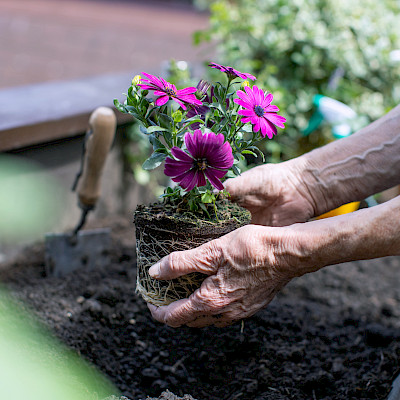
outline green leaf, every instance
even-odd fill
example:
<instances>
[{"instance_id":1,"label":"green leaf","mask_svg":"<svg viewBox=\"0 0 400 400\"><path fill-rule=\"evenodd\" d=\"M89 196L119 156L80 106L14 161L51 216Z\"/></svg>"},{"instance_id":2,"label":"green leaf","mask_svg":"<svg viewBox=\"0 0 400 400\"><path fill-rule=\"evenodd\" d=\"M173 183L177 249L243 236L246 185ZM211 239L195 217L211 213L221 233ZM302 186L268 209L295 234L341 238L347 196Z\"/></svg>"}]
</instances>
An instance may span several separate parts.
<instances>
[{"instance_id":1,"label":"green leaf","mask_svg":"<svg viewBox=\"0 0 400 400\"><path fill-rule=\"evenodd\" d=\"M142 133L146 135L148 134L148 132L146 128L147 127L145 127L142 125L140 125L139 128L141 132Z\"/></svg>"},{"instance_id":2,"label":"green leaf","mask_svg":"<svg viewBox=\"0 0 400 400\"><path fill-rule=\"evenodd\" d=\"M231 168L235 175L239 176L241 173L240 169L235 165L233 165L232 168Z\"/></svg>"},{"instance_id":3,"label":"green leaf","mask_svg":"<svg viewBox=\"0 0 400 400\"><path fill-rule=\"evenodd\" d=\"M208 211L207 208L204 203L199 203L200 208L204 211L209 219L210 219L210 216Z\"/></svg>"},{"instance_id":4,"label":"green leaf","mask_svg":"<svg viewBox=\"0 0 400 400\"><path fill-rule=\"evenodd\" d=\"M244 157L241 153L237 152L236 152L232 155L234 155L234 164L236 164L243 160L244 160Z\"/></svg>"},{"instance_id":5,"label":"green leaf","mask_svg":"<svg viewBox=\"0 0 400 400\"><path fill-rule=\"evenodd\" d=\"M194 212L198 210L198 204L195 199L189 199L188 202L189 207L191 211L195 211ZM202 204L203 203L199 203L200 207ZM203 205L204 207L204 204Z\"/></svg>"},{"instance_id":6,"label":"green leaf","mask_svg":"<svg viewBox=\"0 0 400 400\"><path fill-rule=\"evenodd\" d=\"M159 119L159 126L167 129L170 130L172 129L174 122L174 120L167 114L163 113L159 113L158 117Z\"/></svg>"},{"instance_id":7,"label":"green leaf","mask_svg":"<svg viewBox=\"0 0 400 400\"><path fill-rule=\"evenodd\" d=\"M131 106L124 106L126 112L133 116L135 118L139 120L142 120L142 117L135 107Z\"/></svg>"},{"instance_id":8,"label":"green leaf","mask_svg":"<svg viewBox=\"0 0 400 400\"><path fill-rule=\"evenodd\" d=\"M265 162L265 156L264 154L258 147L254 146L250 146L247 148L253 150L261 156L263 162ZM243 152L244 154L244 151Z\"/></svg>"},{"instance_id":9,"label":"green leaf","mask_svg":"<svg viewBox=\"0 0 400 400\"><path fill-rule=\"evenodd\" d=\"M200 118L192 118L190 119L185 121L185 123L189 122L188 125L193 125L191 124L198 123L203 125L206 123Z\"/></svg>"},{"instance_id":10,"label":"green leaf","mask_svg":"<svg viewBox=\"0 0 400 400\"><path fill-rule=\"evenodd\" d=\"M123 113L127 113L127 111L124 105L121 103L116 99L114 99L114 105L117 110Z\"/></svg>"},{"instance_id":11,"label":"green leaf","mask_svg":"<svg viewBox=\"0 0 400 400\"><path fill-rule=\"evenodd\" d=\"M165 147L163 143L153 134L150 134L149 136L149 140L152 145L154 150L161 149L165 149Z\"/></svg>"},{"instance_id":12,"label":"green leaf","mask_svg":"<svg viewBox=\"0 0 400 400\"><path fill-rule=\"evenodd\" d=\"M152 126L147 128L147 132L150 134L151 133L164 131L168 131L168 129L160 127L161 126Z\"/></svg>"},{"instance_id":13,"label":"green leaf","mask_svg":"<svg viewBox=\"0 0 400 400\"><path fill-rule=\"evenodd\" d=\"M165 131L163 134L163 138L164 138L167 144L170 148L173 146L172 141L172 133L169 131Z\"/></svg>"},{"instance_id":14,"label":"green leaf","mask_svg":"<svg viewBox=\"0 0 400 400\"><path fill-rule=\"evenodd\" d=\"M244 150L243 149L242 154L250 154L254 156L255 157L257 157L257 154L250 150Z\"/></svg>"},{"instance_id":15,"label":"green leaf","mask_svg":"<svg viewBox=\"0 0 400 400\"><path fill-rule=\"evenodd\" d=\"M201 197L201 202L204 203L209 204L207 203L212 203L214 199L214 197L212 193L208 192L204 193Z\"/></svg>"},{"instance_id":16,"label":"green leaf","mask_svg":"<svg viewBox=\"0 0 400 400\"><path fill-rule=\"evenodd\" d=\"M155 152L143 163L142 168L145 170L151 170L156 168L160 165L161 165L167 156L166 154L162 153Z\"/></svg>"}]
</instances>

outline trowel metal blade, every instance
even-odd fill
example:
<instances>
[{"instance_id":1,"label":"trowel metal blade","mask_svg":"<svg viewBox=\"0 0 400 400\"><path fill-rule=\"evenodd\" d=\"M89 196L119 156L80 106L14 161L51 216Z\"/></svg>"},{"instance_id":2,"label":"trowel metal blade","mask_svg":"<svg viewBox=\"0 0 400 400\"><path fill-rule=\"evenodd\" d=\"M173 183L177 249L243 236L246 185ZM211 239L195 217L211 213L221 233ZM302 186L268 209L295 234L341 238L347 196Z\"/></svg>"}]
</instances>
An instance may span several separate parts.
<instances>
[{"instance_id":1,"label":"trowel metal blade","mask_svg":"<svg viewBox=\"0 0 400 400\"><path fill-rule=\"evenodd\" d=\"M78 231L77 235L65 234L46 234L45 239L45 254L46 274L57 277L62 277L80 268L84 268L90 270L108 265L110 261L111 237L109 228L102 229Z\"/></svg>"}]
</instances>

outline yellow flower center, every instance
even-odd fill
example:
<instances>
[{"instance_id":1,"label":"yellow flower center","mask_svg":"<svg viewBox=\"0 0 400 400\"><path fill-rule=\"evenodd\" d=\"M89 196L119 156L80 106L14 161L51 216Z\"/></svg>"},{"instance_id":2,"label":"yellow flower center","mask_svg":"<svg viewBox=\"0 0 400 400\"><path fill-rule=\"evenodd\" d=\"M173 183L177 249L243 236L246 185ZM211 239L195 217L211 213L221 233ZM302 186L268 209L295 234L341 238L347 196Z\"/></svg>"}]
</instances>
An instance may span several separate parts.
<instances>
[{"instance_id":1,"label":"yellow flower center","mask_svg":"<svg viewBox=\"0 0 400 400\"><path fill-rule=\"evenodd\" d=\"M207 169L207 159L204 158L200 160L197 160L197 164L198 170L203 171Z\"/></svg>"},{"instance_id":2,"label":"yellow flower center","mask_svg":"<svg viewBox=\"0 0 400 400\"><path fill-rule=\"evenodd\" d=\"M165 92L168 96L173 97L175 97L177 95L177 91L171 87L167 87L166 89L165 87Z\"/></svg>"}]
</instances>

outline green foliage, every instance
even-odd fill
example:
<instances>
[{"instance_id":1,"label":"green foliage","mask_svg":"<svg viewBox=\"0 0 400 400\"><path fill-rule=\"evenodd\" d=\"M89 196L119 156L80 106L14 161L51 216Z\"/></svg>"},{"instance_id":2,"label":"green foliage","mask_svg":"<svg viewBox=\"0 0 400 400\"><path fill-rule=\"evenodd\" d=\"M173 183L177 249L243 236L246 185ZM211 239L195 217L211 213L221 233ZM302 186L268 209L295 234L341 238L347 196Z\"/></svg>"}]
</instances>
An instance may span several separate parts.
<instances>
[{"instance_id":1,"label":"green foliage","mask_svg":"<svg viewBox=\"0 0 400 400\"><path fill-rule=\"evenodd\" d=\"M210 10L210 29L195 33L194 39L196 43L211 40L217 42L218 62L229 65L257 76L257 85L274 93L274 101L279 105L288 121L284 135L279 135L276 141L267 141L265 149L274 162L282 158L290 158L332 139L329 128L304 138L301 134L313 111L312 101L314 94L322 94L336 99L352 107L361 118L355 122L355 130L381 116L400 101L400 62L395 60L394 51L400 48L400 30L398 25L400 9L400 2L393 0L374 1L370 0L294 0L289 2L285 0L195 0L197 5Z\"/></svg>"}]
</instances>

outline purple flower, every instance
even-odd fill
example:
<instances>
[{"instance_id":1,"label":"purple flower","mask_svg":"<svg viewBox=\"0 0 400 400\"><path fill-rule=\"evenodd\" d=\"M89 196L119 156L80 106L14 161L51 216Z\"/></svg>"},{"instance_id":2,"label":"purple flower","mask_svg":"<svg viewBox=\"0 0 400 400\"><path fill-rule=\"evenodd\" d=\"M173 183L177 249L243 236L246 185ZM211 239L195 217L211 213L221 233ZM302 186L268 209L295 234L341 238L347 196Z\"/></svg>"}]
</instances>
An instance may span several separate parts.
<instances>
[{"instance_id":1,"label":"purple flower","mask_svg":"<svg viewBox=\"0 0 400 400\"><path fill-rule=\"evenodd\" d=\"M185 111L186 109L185 103L193 106L196 105L200 106L203 103L195 97L196 87L189 87L184 89L178 90L175 85L172 84L163 79L146 73L141 73L147 78L142 78L140 83L137 85L143 90L153 90L155 95L160 97L158 97L155 102L155 105L160 106L168 102L169 99L171 99L178 103Z\"/></svg>"},{"instance_id":2,"label":"purple flower","mask_svg":"<svg viewBox=\"0 0 400 400\"><path fill-rule=\"evenodd\" d=\"M225 142L224 135L211 132L202 134L201 130L197 129L192 133L186 132L184 139L188 153L177 147L172 147L171 152L174 158L166 157L164 173L175 181L184 189L188 191L192 190L196 186L200 187L206 185L206 177L212 185L219 190L225 189L221 181L228 169L232 167L234 161L230 144Z\"/></svg>"},{"instance_id":3,"label":"purple flower","mask_svg":"<svg viewBox=\"0 0 400 400\"><path fill-rule=\"evenodd\" d=\"M239 77L243 79L247 79L256 80L256 77L248 73L243 73L229 66L224 66L216 63L212 63L208 65L212 68L218 69L223 72L227 74L229 78L230 76L231 78L235 77Z\"/></svg>"},{"instance_id":4,"label":"purple flower","mask_svg":"<svg viewBox=\"0 0 400 400\"><path fill-rule=\"evenodd\" d=\"M234 102L244 107L244 110L239 110L238 114L243 116L241 120L245 123L250 122L253 124L253 131L257 132L261 130L261 135L263 138L267 135L270 140L277 132L276 126L283 128L287 119L277 114L279 108L271 103L273 99L273 95L269 93L265 93L255 85L252 89L245 85L245 93L239 89L237 92L239 99L234 99Z\"/></svg>"}]
</instances>

